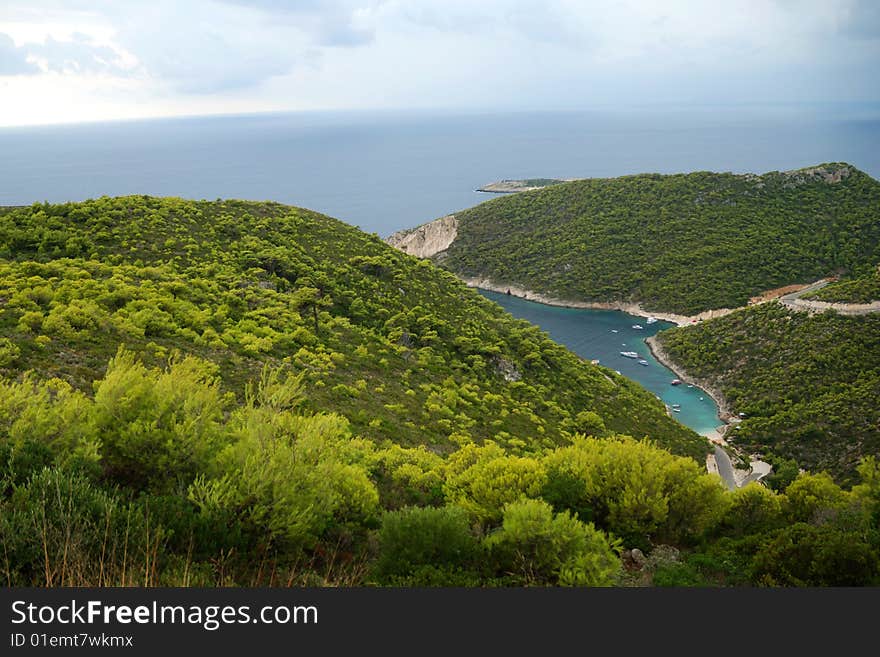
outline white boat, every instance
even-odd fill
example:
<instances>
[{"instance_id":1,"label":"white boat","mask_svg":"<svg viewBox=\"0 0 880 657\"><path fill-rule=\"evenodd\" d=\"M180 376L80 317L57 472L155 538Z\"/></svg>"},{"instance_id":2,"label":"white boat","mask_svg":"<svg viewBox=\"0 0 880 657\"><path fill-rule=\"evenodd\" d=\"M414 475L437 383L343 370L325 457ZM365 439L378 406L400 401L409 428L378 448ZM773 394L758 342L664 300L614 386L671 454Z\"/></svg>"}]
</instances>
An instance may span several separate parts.
<instances>
[{"instance_id":1,"label":"white boat","mask_svg":"<svg viewBox=\"0 0 880 657\"><path fill-rule=\"evenodd\" d=\"M657 318L653 317L648 317L646 321L648 325L649 324L652 324L657 322L658 321Z\"/></svg>"},{"instance_id":2,"label":"white boat","mask_svg":"<svg viewBox=\"0 0 880 657\"><path fill-rule=\"evenodd\" d=\"M647 366L648 364L647 360L641 359L638 361L640 365Z\"/></svg>"},{"instance_id":3,"label":"white boat","mask_svg":"<svg viewBox=\"0 0 880 657\"><path fill-rule=\"evenodd\" d=\"M611 329L611 332L614 333L618 333L618 330L616 329Z\"/></svg>"},{"instance_id":4,"label":"white boat","mask_svg":"<svg viewBox=\"0 0 880 657\"><path fill-rule=\"evenodd\" d=\"M631 328L638 330L643 330L644 327L639 324L635 324L631 326L633 327Z\"/></svg>"},{"instance_id":5,"label":"white boat","mask_svg":"<svg viewBox=\"0 0 880 657\"><path fill-rule=\"evenodd\" d=\"M621 350L620 355L628 358L637 359L639 356L637 352L631 351L622 351Z\"/></svg>"}]
</instances>

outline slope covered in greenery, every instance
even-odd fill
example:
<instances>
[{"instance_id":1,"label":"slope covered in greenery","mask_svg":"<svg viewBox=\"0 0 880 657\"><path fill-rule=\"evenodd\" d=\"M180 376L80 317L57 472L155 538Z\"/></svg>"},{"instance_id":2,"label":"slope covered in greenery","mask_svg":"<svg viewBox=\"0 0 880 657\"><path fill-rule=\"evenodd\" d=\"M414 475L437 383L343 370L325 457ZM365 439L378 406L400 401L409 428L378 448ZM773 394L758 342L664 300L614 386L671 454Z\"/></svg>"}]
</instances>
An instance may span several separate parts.
<instances>
[{"instance_id":1,"label":"slope covered in greenery","mask_svg":"<svg viewBox=\"0 0 880 657\"><path fill-rule=\"evenodd\" d=\"M880 453L880 314L849 317L830 312L812 314L790 311L774 302L739 310L723 317L662 332L656 337L666 351L687 373L707 381L722 391L734 412L747 414L736 430L729 431L733 443L744 448L796 461L799 466L814 471L827 470L841 481L851 481L861 457Z\"/></svg>"},{"instance_id":2,"label":"slope covered in greenery","mask_svg":"<svg viewBox=\"0 0 880 657\"><path fill-rule=\"evenodd\" d=\"M803 475L780 493L754 486L731 494L701 463L706 444L669 418L653 396L612 373L581 361L429 264L393 251L375 237L308 211L267 203L205 202L129 197L58 206L40 205L0 212L0 576L5 585L455 585L774 584L791 586L877 583L880 566L880 467L870 459L861 466L860 485L847 492L823 475ZM647 565L634 562L635 546L650 554Z\"/></svg>"},{"instance_id":3,"label":"slope covered in greenery","mask_svg":"<svg viewBox=\"0 0 880 657\"><path fill-rule=\"evenodd\" d=\"M443 266L464 277L487 278L500 285L508 284L567 300L640 302L648 310L693 314L707 309L745 306L749 298L765 290L852 270L880 260L880 183L849 165L837 163L784 173L738 175L702 172L677 175L646 174L610 179L588 179L495 199L457 214L458 235L448 250L436 257Z\"/></svg>"},{"instance_id":4,"label":"slope covered in greenery","mask_svg":"<svg viewBox=\"0 0 880 657\"><path fill-rule=\"evenodd\" d=\"M442 271L387 247L379 239L326 216L273 203L205 202L131 197L64 205L37 205L8 212L0 218L1 373L9 378L33 369L41 379L59 378L86 392L122 343L152 364L163 364L175 350L214 362L224 389L242 399L245 381L255 379L266 362L303 373L311 410L338 409L364 438L449 451L462 441L492 439L518 449L533 443L557 444L565 433L578 429L577 414L592 411L609 430L653 438L679 452L699 457L703 447L693 432L668 419L660 402L631 381L580 360L531 325L514 319Z\"/></svg>"}]
</instances>

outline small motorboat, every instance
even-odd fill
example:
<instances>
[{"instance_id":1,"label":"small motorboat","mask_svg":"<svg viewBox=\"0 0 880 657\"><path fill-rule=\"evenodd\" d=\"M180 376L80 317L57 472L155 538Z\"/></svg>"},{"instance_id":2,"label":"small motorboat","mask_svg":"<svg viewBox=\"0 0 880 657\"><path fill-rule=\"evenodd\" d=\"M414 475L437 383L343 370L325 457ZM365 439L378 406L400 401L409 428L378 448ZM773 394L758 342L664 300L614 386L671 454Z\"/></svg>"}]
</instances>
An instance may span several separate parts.
<instances>
[{"instance_id":1,"label":"small motorboat","mask_svg":"<svg viewBox=\"0 0 880 657\"><path fill-rule=\"evenodd\" d=\"M647 366L648 364L647 360L641 359L638 362L639 364L643 366Z\"/></svg>"},{"instance_id":2,"label":"small motorboat","mask_svg":"<svg viewBox=\"0 0 880 657\"><path fill-rule=\"evenodd\" d=\"M674 406L673 411L677 413L681 412L681 408L679 407L675 407Z\"/></svg>"},{"instance_id":3,"label":"small motorboat","mask_svg":"<svg viewBox=\"0 0 880 657\"><path fill-rule=\"evenodd\" d=\"M639 356L637 352L631 351L622 351L621 350L620 355L628 358L637 359Z\"/></svg>"},{"instance_id":4,"label":"small motorboat","mask_svg":"<svg viewBox=\"0 0 880 657\"><path fill-rule=\"evenodd\" d=\"M618 330L616 329L611 329L611 332L614 333L618 333Z\"/></svg>"},{"instance_id":5,"label":"small motorboat","mask_svg":"<svg viewBox=\"0 0 880 657\"><path fill-rule=\"evenodd\" d=\"M641 325L639 324L636 324L632 325L632 328L636 330L642 330L645 328Z\"/></svg>"},{"instance_id":6,"label":"small motorboat","mask_svg":"<svg viewBox=\"0 0 880 657\"><path fill-rule=\"evenodd\" d=\"M657 322L658 321L656 317L650 316L652 317L648 317L646 321L648 325L649 324L652 324Z\"/></svg>"},{"instance_id":7,"label":"small motorboat","mask_svg":"<svg viewBox=\"0 0 880 657\"><path fill-rule=\"evenodd\" d=\"M681 384L682 382L680 379L676 378L670 382L671 385L676 386Z\"/></svg>"}]
</instances>

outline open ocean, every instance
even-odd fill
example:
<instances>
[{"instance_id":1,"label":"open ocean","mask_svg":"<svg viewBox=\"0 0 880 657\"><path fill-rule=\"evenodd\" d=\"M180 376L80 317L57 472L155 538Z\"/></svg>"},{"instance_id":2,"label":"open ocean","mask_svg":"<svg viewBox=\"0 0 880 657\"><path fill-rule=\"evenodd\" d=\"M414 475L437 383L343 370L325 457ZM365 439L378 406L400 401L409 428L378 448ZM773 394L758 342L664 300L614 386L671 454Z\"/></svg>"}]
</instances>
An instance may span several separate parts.
<instances>
[{"instance_id":1,"label":"open ocean","mask_svg":"<svg viewBox=\"0 0 880 657\"><path fill-rule=\"evenodd\" d=\"M24 205L39 201L62 202L108 195L145 194L201 199L230 198L278 201L317 210L383 236L486 200L488 195L474 191L480 185L503 178L566 177L604 177L646 172L672 173L698 170L757 172L793 169L829 161L846 161L876 177L880 177L880 108L855 106L842 109L772 108L716 108L700 110L435 115L423 113L300 113L170 119L22 128L0 128L0 205Z\"/></svg>"},{"instance_id":2,"label":"open ocean","mask_svg":"<svg viewBox=\"0 0 880 657\"><path fill-rule=\"evenodd\" d=\"M37 201L64 202L110 195L144 194L201 199L230 198L277 201L317 210L383 236L479 203L493 196L473 191L480 186L499 179L554 177L605 177L646 172L673 173L700 170L762 173L803 167L830 161L845 161L880 179L880 108L873 106L841 107L705 108L701 110L483 114L373 113L299 113L168 119L22 128L0 128L0 205L26 205ZM682 403L678 419L701 432L718 424L714 402L699 390L668 386L672 373L653 359L640 339L664 325L638 333L626 330L638 319L619 313L552 308L509 298L497 298L511 313L542 326L553 338L586 357L594 358L636 380L669 403ZM619 356L619 350L638 350L651 365L645 367Z\"/></svg>"}]
</instances>

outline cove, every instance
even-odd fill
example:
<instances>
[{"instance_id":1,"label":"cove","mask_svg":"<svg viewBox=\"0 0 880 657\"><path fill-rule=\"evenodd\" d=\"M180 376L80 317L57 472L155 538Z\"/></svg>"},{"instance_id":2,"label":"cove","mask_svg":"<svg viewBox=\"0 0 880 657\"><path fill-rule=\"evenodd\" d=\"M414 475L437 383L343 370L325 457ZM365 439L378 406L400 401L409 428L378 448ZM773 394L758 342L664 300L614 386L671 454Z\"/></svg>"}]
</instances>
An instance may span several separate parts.
<instances>
[{"instance_id":1,"label":"cove","mask_svg":"<svg viewBox=\"0 0 880 657\"><path fill-rule=\"evenodd\" d=\"M548 333L551 338L583 358L590 360L599 360L599 364L621 373L657 395L671 408L675 404L680 405L680 412L672 413L676 420L702 434L708 435L724 423L718 418L718 407L710 396L698 387L689 388L685 383L675 386L670 383L677 375L654 358L644 339L674 325L663 321L648 324L645 318L618 311L565 308L537 303L513 296L480 289L480 294L497 303L515 317L529 321ZM621 356L620 351L635 351L648 365L640 365L638 360ZM632 325L641 325L642 329L634 329Z\"/></svg>"}]
</instances>

